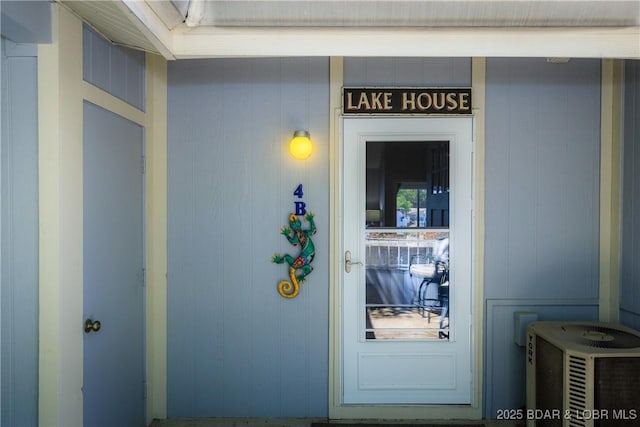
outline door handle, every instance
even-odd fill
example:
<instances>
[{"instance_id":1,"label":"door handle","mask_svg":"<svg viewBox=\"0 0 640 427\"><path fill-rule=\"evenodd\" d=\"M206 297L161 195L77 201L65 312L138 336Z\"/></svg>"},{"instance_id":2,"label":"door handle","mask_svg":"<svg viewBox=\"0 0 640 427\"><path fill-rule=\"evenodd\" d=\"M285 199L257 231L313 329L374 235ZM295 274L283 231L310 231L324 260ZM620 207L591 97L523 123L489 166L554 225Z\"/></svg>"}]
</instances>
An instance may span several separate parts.
<instances>
[{"instance_id":1,"label":"door handle","mask_svg":"<svg viewBox=\"0 0 640 427\"><path fill-rule=\"evenodd\" d=\"M352 265L365 265L361 262L357 261L352 261L351 258L351 253L348 249L345 253L345 272L350 274Z\"/></svg>"},{"instance_id":2,"label":"door handle","mask_svg":"<svg viewBox=\"0 0 640 427\"><path fill-rule=\"evenodd\" d=\"M97 320L94 321L90 318L85 321L84 326L84 330L87 334L93 331L93 332L97 332L100 330L101 326L101 322Z\"/></svg>"}]
</instances>

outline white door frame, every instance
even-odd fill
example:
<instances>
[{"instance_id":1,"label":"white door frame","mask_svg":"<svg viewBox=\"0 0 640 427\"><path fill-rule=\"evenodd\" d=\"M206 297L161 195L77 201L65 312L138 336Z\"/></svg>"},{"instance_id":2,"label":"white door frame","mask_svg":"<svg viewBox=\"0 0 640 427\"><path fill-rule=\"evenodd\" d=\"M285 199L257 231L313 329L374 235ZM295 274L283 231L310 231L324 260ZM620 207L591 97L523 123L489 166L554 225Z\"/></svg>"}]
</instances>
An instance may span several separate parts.
<instances>
[{"instance_id":1,"label":"white door frame","mask_svg":"<svg viewBox=\"0 0 640 427\"><path fill-rule=\"evenodd\" d=\"M39 187L39 299L48 303L39 305L39 420L41 425L83 425L82 381L83 333L81 326L83 305L82 266L82 108L84 99L141 125L145 128L147 171L145 180L146 212L146 275L147 359L146 363L148 387L147 419L166 418L166 265L166 61L157 55L147 55L146 69L147 109L142 111L84 81L82 77L82 21L56 2L52 7L52 43L38 45Z\"/></svg>"},{"instance_id":2,"label":"white door frame","mask_svg":"<svg viewBox=\"0 0 640 427\"><path fill-rule=\"evenodd\" d=\"M473 250L472 271L474 286L472 290L472 336L471 349L473 353L473 377L474 385L472 403L468 405L343 405L341 401L341 359L342 355L340 326L341 302L341 257L343 252L341 233L341 186L340 169L342 164L341 91L343 84L343 58L332 57L330 61L330 78L331 82L330 105L331 154L330 177L331 226L330 253L330 324L329 415L331 419L482 419L483 361L482 347L483 337L483 277L484 237L484 102L485 58L473 58L472 63L472 80L474 127L473 138L473 203L474 209L472 231Z\"/></svg>"}]
</instances>

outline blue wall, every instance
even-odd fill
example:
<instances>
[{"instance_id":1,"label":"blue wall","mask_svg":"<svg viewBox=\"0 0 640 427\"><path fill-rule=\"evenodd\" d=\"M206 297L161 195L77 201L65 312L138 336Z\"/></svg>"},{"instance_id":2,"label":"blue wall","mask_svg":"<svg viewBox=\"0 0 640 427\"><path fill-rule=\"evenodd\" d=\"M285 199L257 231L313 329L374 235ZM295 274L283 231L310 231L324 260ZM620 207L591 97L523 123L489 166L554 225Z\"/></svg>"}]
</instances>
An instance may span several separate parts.
<instances>
[{"instance_id":1,"label":"blue wall","mask_svg":"<svg viewBox=\"0 0 640 427\"><path fill-rule=\"evenodd\" d=\"M425 86L430 85L447 87L471 86L471 58L344 58L344 85L399 86Z\"/></svg>"},{"instance_id":2,"label":"blue wall","mask_svg":"<svg viewBox=\"0 0 640 427\"><path fill-rule=\"evenodd\" d=\"M172 417L324 417L328 415L328 288L329 189L328 116L328 59L279 59L180 61L169 64L168 245L168 416ZM278 232L293 206L293 190L298 183L305 184L305 199L317 216L315 269L297 299L286 301L276 293L275 284L286 277L286 268L269 263L273 253L295 251ZM345 84L376 83L466 85L470 84L470 60L406 60L413 66L405 67L400 59L383 60L384 71L380 72L377 60L345 59ZM294 129L309 129L317 150L307 162L292 161L286 146Z\"/></svg>"},{"instance_id":3,"label":"blue wall","mask_svg":"<svg viewBox=\"0 0 640 427\"><path fill-rule=\"evenodd\" d=\"M0 12L1 18L0 27L3 37L17 43L27 43L31 44L40 43L47 43L51 42L52 35L51 18L51 2L44 0L2 0L0 3Z\"/></svg>"},{"instance_id":4,"label":"blue wall","mask_svg":"<svg viewBox=\"0 0 640 427\"><path fill-rule=\"evenodd\" d=\"M0 425L5 426L36 426L38 422L38 217L38 149L37 100L37 62L35 45L19 45L2 38L1 67L2 86L0 167L1 201L0 207L1 263L0 267L1 277L1 404Z\"/></svg>"},{"instance_id":5,"label":"blue wall","mask_svg":"<svg viewBox=\"0 0 640 427\"><path fill-rule=\"evenodd\" d=\"M497 409L518 408L525 403L524 372L524 349L516 346L513 333L513 312L532 311L538 313L540 320L596 319L598 314L599 214L600 61L574 59L565 64L548 63L545 59L489 58L487 62L486 78L485 191L485 273L484 282L485 304L485 418L495 418Z\"/></svg>"},{"instance_id":6,"label":"blue wall","mask_svg":"<svg viewBox=\"0 0 640 427\"><path fill-rule=\"evenodd\" d=\"M328 80L326 59L249 59L243 60L181 61L169 65L169 287L168 344L169 416L327 416L328 353L327 260L319 257L311 283L295 301L282 301L273 288L284 272L268 262L271 253L289 250L277 232L292 203L291 191L298 181L310 186L309 201L317 212L327 212L328 184L327 128ZM596 319L598 298L600 86L600 60L573 60L566 64L551 64L542 59L487 59L486 162L485 333L485 417L494 417L496 409L524 405L524 353L513 341L513 312L525 310L536 311L542 319ZM466 86L471 85L471 59L388 58L344 58L344 85L421 85ZM286 142L293 128L311 128L321 152L306 163L292 163L286 152ZM320 222L317 240L325 252L328 238L326 222ZM288 394L296 396L297 404L284 403ZM304 362L291 360L292 354L302 354ZM209 325L205 333L192 325ZM257 209L259 221L251 216ZM286 333L288 323L296 325Z\"/></svg>"},{"instance_id":7,"label":"blue wall","mask_svg":"<svg viewBox=\"0 0 640 427\"><path fill-rule=\"evenodd\" d=\"M0 355L0 426L36 426L38 422L38 184L37 47L34 43L46 43L51 41L51 4L47 1L0 1L1 85L0 198L0 330L1 334Z\"/></svg>"},{"instance_id":8,"label":"blue wall","mask_svg":"<svg viewBox=\"0 0 640 427\"><path fill-rule=\"evenodd\" d=\"M324 417L328 410L328 244L329 228L328 59L252 59L180 61L169 63L168 74L168 417ZM277 295L276 284L287 277L286 267L270 263L273 253L297 253L279 232L293 208L293 191L300 182L304 185L304 200L315 214L318 232L314 238L317 254L312 272L297 298L288 301ZM288 143L295 129L309 130L316 150L307 161L296 161L287 152Z\"/></svg>"},{"instance_id":9,"label":"blue wall","mask_svg":"<svg viewBox=\"0 0 640 427\"><path fill-rule=\"evenodd\" d=\"M622 238L621 263L620 318L622 323L640 330L640 265L638 261L640 257L640 61L630 61L625 62L624 119L623 144L623 179Z\"/></svg>"},{"instance_id":10,"label":"blue wall","mask_svg":"<svg viewBox=\"0 0 640 427\"><path fill-rule=\"evenodd\" d=\"M112 44L107 40L85 25L83 29L83 79L116 97L143 111L145 110L145 56L144 52L126 48Z\"/></svg>"}]
</instances>

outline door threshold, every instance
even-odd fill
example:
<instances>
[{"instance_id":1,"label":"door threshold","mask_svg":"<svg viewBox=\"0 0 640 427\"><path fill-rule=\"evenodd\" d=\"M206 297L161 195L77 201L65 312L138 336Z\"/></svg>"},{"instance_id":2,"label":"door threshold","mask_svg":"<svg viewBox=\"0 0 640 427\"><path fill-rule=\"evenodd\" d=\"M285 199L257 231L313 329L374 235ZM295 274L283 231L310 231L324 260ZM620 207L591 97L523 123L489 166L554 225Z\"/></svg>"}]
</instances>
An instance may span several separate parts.
<instances>
[{"instance_id":1,"label":"door threshold","mask_svg":"<svg viewBox=\"0 0 640 427\"><path fill-rule=\"evenodd\" d=\"M454 404L440 405L433 404L431 405L347 405L331 407L329 419L334 421L341 420L381 420L385 421L402 420L437 420L441 421L464 420L482 420L482 412L481 408L470 405L452 405Z\"/></svg>"}]
</instances>

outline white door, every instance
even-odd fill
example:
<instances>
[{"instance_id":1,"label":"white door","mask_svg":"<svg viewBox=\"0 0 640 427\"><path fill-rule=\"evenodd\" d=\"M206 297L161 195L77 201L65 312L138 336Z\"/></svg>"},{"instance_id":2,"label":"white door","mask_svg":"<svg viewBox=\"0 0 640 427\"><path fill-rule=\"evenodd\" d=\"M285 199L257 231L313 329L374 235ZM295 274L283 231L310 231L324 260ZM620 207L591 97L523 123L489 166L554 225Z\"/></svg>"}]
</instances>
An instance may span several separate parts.
<instances>
[{"instance_id":1,"label":"white door","mask_svg":"<svg viewBox=\"0 0 640 427\"><path fill-rule=\"evenodd\" d=\"M85 427L109 426L140 427L145 425L144 387L143 256L143 178L142 161L144 132L141 126L85 101L84 107L83 180L84 225L83 262L84 280L83 303L85 327L83 373L83 414Z\"/></svg>"},{"instance_id":2,"label":"white door","mask_svg":"<svg viewBox=\"0 0 640 427\"><path fill-rule=\"evenodd\" d=\"M344 118L341 165L342 241L341 325L342 329L342 404L470 404L472 399L471 309L472 281L472 144L473 118Z\"/></svg>"}]
</instances>

